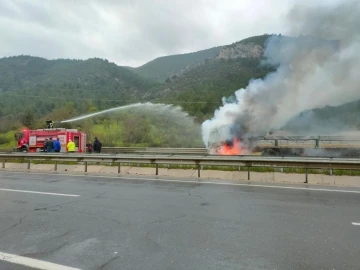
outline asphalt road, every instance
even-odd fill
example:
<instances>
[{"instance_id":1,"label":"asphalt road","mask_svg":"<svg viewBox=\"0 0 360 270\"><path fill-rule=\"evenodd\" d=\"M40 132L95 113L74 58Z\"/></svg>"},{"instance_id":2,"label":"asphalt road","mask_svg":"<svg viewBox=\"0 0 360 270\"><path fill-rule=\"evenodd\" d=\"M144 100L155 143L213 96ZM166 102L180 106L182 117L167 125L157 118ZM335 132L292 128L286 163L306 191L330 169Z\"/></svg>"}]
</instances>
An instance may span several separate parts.
<instances>
[{"instance_id":1,"label":"asphalt road","mask_svg":"<svg viewBox=\"0 0 360 270\"><path fill-rule=\"evenodd\" d=\"M255 186L206 184L193 182L120 179L101 177L0 172L0 252L22 256L25 262L28 258L83 269L289 269L360 269L360 227L351 223L360 221L360 189L348 189L329 192L318 186L301 189ZM1 260L0 254L0 269L34 269ZM47 193L30 193L34 191Z\"/></svg>"}]
</instances>

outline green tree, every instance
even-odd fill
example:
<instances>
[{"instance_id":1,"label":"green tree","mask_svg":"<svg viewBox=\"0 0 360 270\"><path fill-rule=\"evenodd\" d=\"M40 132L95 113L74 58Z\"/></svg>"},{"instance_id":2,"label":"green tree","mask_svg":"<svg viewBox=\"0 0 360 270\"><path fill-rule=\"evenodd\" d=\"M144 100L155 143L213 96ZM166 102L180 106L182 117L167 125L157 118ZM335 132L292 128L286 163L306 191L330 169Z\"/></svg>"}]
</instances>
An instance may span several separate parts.
<instances>
[{"instance_id":1,"label":"green tree","mask_svg":"<svg viewBox=\"0 0 360 270\"><path fill-rule=\"evenodd\" d=\"M35 123L34 118L35 120L34 114L32 110L26 110L21 119L22 124L28 128L33 128L33 127Z\"/></svg>"}]
</instances>

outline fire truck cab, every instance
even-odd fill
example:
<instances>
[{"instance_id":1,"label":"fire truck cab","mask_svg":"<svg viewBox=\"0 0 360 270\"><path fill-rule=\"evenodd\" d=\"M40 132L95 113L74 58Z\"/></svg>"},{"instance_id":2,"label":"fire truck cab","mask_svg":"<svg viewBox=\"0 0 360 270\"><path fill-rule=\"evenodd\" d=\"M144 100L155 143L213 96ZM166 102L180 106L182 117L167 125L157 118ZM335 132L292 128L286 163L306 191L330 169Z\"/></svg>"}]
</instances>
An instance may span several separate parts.
<instances>
[{"instance_id":1,"label":"fire truck cab","mask_svg":"<svg viewBox=\"0 0 360 270\"><path fill-rule=\"evenodd\" d=\"M86 152L86 134L75 129L55 128L48 129L44 129L30 130L25 129L15 134L15 136L17 143L17 151L26 152L40 152L44 151L44 142L48 139L56 140L58 137L61 144L61 152L67 152L67 144L71 139L75 144L75 152Z\"/></svg>"}]
</instances>

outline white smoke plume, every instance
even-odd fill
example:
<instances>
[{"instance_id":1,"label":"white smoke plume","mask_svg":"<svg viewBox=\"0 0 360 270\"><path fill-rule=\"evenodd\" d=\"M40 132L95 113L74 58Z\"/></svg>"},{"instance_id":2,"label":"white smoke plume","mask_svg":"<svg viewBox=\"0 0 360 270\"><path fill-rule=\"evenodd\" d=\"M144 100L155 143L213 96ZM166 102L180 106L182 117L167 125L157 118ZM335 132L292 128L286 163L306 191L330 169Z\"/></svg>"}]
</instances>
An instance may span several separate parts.
<instances>
[{"instance_id":1,"label":"white smoke plume","mask_svg":"<svg viewBox=\"0 0 360 270\"><path fill-rule=\"evenodd\" d=\"M264 62L277 67L276 71L261 79L250 81L248 86L235 92L236 103L226 103L224 98L223 106L216 110L213 118L204 122L202 126L203 140L206 146L211 141L211 135L214 130L218 130L218 139L224 140L231 139L233 135L231 129L235 126L242 135L250 135L263 134L272 129L278 129L285 125L290 119L304 111L327 106L337 106L360 98L360 1L346 1L336 6L318 7L295 6L288 15L289 35L296 37L272 36L267 40L264 53Z\"/></svg>"}]
</instances>

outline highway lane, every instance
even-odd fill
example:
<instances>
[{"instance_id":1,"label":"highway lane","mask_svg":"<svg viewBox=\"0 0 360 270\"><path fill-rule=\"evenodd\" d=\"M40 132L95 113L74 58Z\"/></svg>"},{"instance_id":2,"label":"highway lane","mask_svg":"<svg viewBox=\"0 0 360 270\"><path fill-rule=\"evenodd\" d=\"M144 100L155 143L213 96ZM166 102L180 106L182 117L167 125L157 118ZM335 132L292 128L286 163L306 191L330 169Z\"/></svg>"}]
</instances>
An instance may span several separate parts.
<instances>
[{"instance_id":1,"label":"highway lane","mask_svg":"<svg viewBox=\"0 0 360 270\"><path fill-rule=\"evenodd\" d=\"M283 188L260 186L219 185L177 181L173 182L110 178L106 177L0 172L0 252L12 254L81 269L360 269L360 227L352 224L360 221L360 194L358 189L330 192L320 190ZM5 262L0 260L0 269L32 269Z\"/></svg>"}]
</instances>

